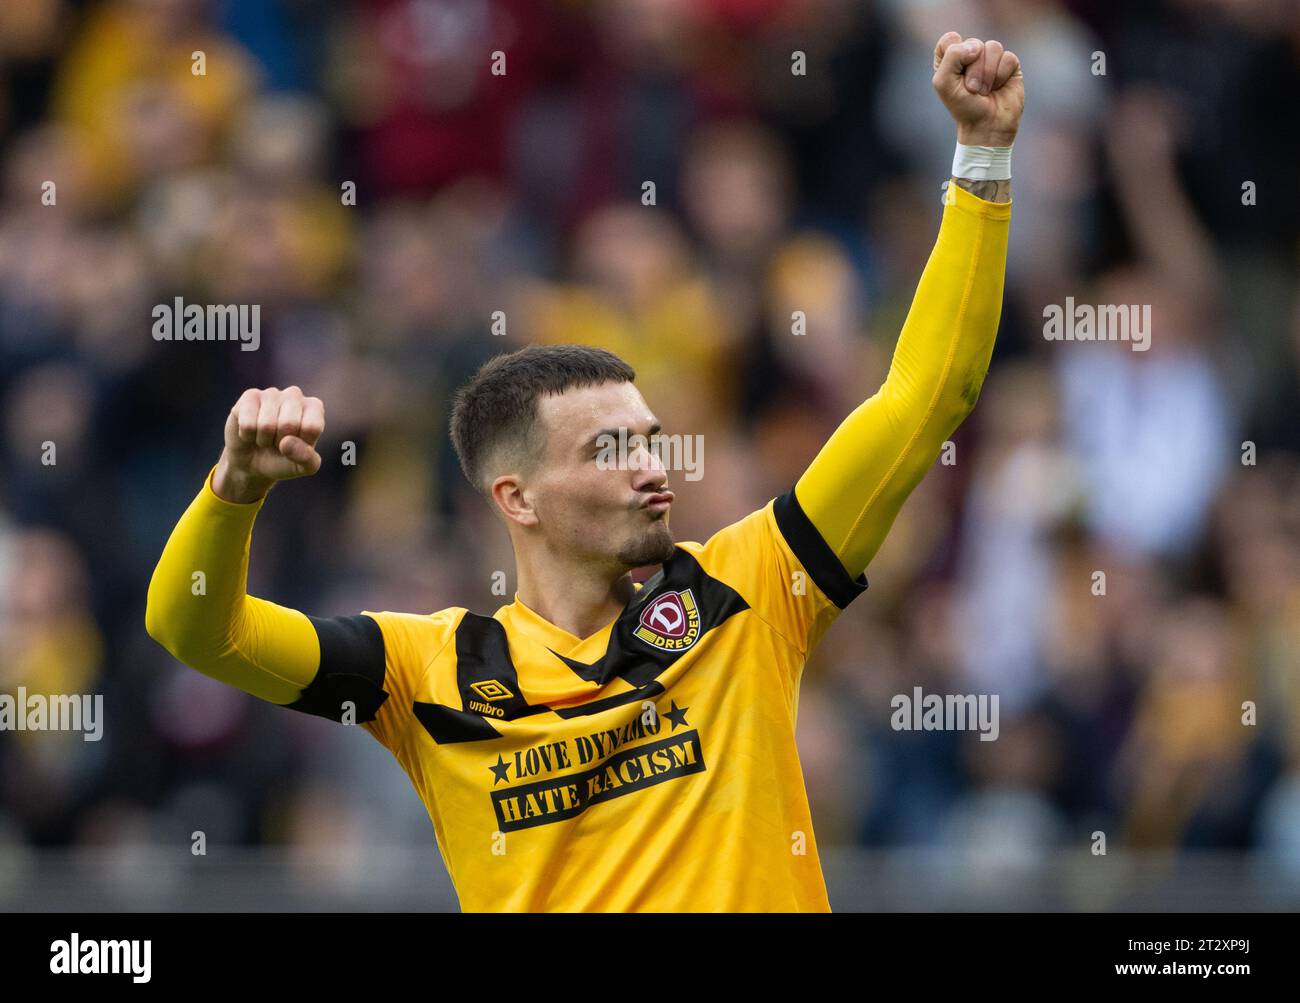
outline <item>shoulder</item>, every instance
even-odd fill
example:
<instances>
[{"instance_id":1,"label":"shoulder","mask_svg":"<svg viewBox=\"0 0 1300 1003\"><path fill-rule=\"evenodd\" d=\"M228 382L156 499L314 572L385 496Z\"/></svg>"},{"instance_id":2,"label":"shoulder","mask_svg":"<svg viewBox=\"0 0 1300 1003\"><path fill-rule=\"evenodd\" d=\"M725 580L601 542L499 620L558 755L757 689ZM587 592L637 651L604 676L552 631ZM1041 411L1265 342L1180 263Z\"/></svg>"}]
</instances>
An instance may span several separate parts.
<instances>
[{"instance_id":1,"label":"shoulder","mask_svg":"<svg viewBox=\"0 0 1300 1003\"><path fill-rule=\"evenodd\" d=\"M773 536L776 526L773 515L774 505L778 499L773 499L739 519L717 530L703 542L691 541L681 541L676 544L678 549L686 552L701 562L717 559L726 553L748 543L758 542L761 538Z\"/></svg>"},{"instance_id":2,"label":"shoulder","mask_svg":"<svg viewBox=\"0 0 1300 1003\"><path fill-rule=\"evenodd\" d=\"M747 515L717 531L705 543L685 542L676 545L691 555L709 575L726 580L758 580L788 590L792 574L800 571L841 610L867 587L865 575L851 578L807 515L792 488Z\"/></svg>"},{"instance_id":3,"label":"shoulder","mask_svg":"<svg viewBox=\"0 0 1300 1003\"><path fill-rule=\"evenodd\" d=\"M454 635L457 628L469 611L463 607L449 607L438 611L424 614L407 612L362 610L363 614L377 625L385 647L390 655L405 653L425 655L430 658L437 654L431 647L441 648Z\"/></svg>"}]
</instances>

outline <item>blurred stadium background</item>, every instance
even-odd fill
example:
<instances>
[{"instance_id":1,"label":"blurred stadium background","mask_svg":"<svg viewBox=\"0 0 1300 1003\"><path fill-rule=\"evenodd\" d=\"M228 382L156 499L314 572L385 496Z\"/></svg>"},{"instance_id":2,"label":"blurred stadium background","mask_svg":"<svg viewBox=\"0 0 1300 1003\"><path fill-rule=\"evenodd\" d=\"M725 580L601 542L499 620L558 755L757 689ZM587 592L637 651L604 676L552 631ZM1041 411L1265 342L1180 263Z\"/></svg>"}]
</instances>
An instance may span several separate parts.
<instances>
[{"instance_id":1,"label":"blurred stadium background","mask_svg":"<svg viewBox=\"0 0 1300 1003\"><path fill-rule=\"evenodd\" d=\"M513 570L506 538L462 481L445 438L449 391L489 355L530 341L586 341L624 354L667 431L704 435L704 479L673 477L677 539L701 539L786 489L843 416L878 387L938 224L955 132L930 87L930 48L945 29L1004 41L1024 62L1029 100L1014 160L1014 217L1002 333L980 406L956 437L956 464L932 470L869 571L871 587L831 632L804 676L798 737L833 907L840 909L1253 909L1300 905L1300 380L1298 133L1291 108L1300 89L1300 8L1284 0L991 0L987 2L804 0L102 0L10 0L0 6L0 690L104 694L105 735L0 732L0 909L455 909L428 818L400 768L368 735L261 704L177 664L143 632L145 587L167 534L219 453L224 415L244 387L298 384L327 403L324 470L274 491L255 528L250 592L315 614L498 607L491 572ZM1001 695L1001 737L891 731L889 699L913 688ZM178 295L190 302L261 304L262 347L153 341L150 310ZM1045 341L1043 308L1075 302L1152 305L1153 347ZM356 467L337 462L343 440L357 443ZM790 335L794 309L807 311L808 335ZM508 335L491 335L492 311L506 311ZM792 51L807 53L807 76L791 75ZM194 831L207 833L207 857L190 855ZM639 204L645 180L657 184L657 206ZM494 49L506 53L506 76L489 72Z\"/></svg>"}]
</instances>

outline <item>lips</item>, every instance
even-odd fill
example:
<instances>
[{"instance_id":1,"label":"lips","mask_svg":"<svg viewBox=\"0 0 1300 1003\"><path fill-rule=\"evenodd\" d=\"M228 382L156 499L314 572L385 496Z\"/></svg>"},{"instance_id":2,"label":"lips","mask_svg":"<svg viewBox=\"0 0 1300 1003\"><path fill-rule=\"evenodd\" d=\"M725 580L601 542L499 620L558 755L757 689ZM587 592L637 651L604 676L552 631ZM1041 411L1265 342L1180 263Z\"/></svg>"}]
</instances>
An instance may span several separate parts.
<instances>
[{"instance_id":1,"label":"lips","mask_svg":"<svg viewBox=\"0 0 1300 1003\"><path fill-rule=\"evenodd\" d=\"M664 491L649 495L643 503L642 507L653 512L662 512L667 511L675 497L674 493L670 491Z\"/></svg>"}]
</instances>

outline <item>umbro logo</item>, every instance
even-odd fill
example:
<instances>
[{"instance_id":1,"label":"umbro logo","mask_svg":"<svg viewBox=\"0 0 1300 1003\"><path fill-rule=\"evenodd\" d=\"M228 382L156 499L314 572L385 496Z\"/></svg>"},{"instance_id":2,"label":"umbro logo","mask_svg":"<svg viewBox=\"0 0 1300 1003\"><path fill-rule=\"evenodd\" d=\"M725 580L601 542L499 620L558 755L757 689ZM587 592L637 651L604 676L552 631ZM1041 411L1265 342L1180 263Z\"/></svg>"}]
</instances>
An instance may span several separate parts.
<instances>
[{"instance_id":1,"label":"umbro logo","mask_svg":"<svg viewBox=\"0 0 1300 1003\"><path fill-rule=\"evenodd\" d=\"M644 642L660 650L672 652L684 651L693 645L700 635L700 612L691 588L681 591L668 592L654 599L642 612L637 626L633 634Z\"/></svg>"},{"instance_id":2,"label":"umbro logo","mask_svg":"<svg viewBox=\"0 0 1300 1003\"><path fill-rule=\"evenodd\" d=\"M502 682L496 679L472 683L470 688L479 696L485 700L493 702L510 698L514 696L513 692Z\"/></svg>"},{"instance_id":3,"label":"umbro logo","mask_svg":"<svg viewBox=\"0 0 1300 1003\"><path fill-rule=\"evenodd\" d=\"M505 710L501 707L495 706L494 702L510 699L514 697L513 692L502 682L496 679L476 682L470 684L470 688L481 700L468 699L466 703L466 710L483 715L499 718L505 718Z\"/></svg>"}]
</instances>

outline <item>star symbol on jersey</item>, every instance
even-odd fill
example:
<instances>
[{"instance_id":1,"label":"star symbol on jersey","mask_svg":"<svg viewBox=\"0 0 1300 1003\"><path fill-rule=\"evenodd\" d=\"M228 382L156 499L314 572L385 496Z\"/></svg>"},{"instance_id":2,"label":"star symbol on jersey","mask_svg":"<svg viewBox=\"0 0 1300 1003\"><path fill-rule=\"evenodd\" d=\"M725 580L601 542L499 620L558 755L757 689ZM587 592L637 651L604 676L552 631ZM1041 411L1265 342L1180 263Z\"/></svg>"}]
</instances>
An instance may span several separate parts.
<instances>
[{"instance_id":1,"label":"star symbol on jersey","mask_svg":"<svg viewBox=\"0 0 1300 1003\"><path fill-rule=\"evenodd\" d=\"M493 786L500 782L509 781L508 770L508 765L501 754L499 754L497 763L489 766L494 775L494 779Z\"/></svg>"},{"instance_id":2,"label":"star symbol on jersey","mask_svg":"<svg viewBox=\"0 0 1300 1003\"><path fill-rule=\"evenodd\" d=\"M674 732L679 726L684 727L688 725L685 715L689 707L678 708L674 699L671 703L671 709L662 716L673 722L672 732Z\"/></svg>"}]
</instances>

